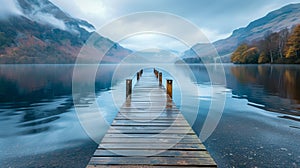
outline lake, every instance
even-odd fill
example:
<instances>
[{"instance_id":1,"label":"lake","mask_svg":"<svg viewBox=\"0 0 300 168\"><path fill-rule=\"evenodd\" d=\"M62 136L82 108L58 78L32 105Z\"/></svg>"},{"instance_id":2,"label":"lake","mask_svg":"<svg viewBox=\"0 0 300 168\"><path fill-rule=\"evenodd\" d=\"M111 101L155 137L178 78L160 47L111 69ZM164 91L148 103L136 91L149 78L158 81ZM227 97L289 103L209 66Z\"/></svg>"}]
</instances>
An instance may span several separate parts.
<instances>
[{"instance_id":1,"label":"lake","mask_svg":"<svg viewBox=\"0 0 300 168\"><path fill-rule=\"evenodd\" d=\"M100 108L101 114L107 123L111 123L117 113L119 104L123 103L125 95L125 78L130 76L119 76L115 73L116 65L102 65L97 72L94 83L87 82L86 77L90 75L88 70L81 72L78 79L72 80L74 65L0 65L0 159L1 167L85 167L97 147L97 143L87 135L86 128L82 123L89 121L91 127L97 122L97 113L93 113L84 118L80 117L74 106L89 109L94 97ZM300 161L300 66L296 65L240 65L224 64L226 84L218 86L223 92L219 93L225 97L224 108L222 115L215 130L204 143L212 156L220 167L300 167ZM188 75L183 74L180 67L174 68L179 72L175 74L164 72L164 79L173 78L178 82L174 84L174 100L192 126L195 132L199 135L212 104L212 85L206 68L214 68L214 65L205 66L201 65L191 65L190 69L196 79L194 80ZM106 129L97 125L96 139L100 141ZM180 88L180 81L185 81L189 87ZM76 92L72 94L72 81L76 83ZM90 65L82 65L82 69L89 69ZM199 107L192 103L185 102L199 102ZM90 86L96 91L91 94ZM195 87L199 91L194 94ZM188 118L195 118L192 122Z\"/></svg>"}]
</instances>

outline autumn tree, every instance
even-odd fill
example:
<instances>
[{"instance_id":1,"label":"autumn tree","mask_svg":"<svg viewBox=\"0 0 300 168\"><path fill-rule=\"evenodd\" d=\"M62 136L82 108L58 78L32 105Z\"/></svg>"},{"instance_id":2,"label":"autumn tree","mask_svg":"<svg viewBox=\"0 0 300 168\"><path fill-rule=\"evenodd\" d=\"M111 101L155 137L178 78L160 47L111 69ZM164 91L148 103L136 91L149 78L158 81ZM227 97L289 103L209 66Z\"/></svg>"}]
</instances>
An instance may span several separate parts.
<instances>
[{"instance_id":1,"label":"autumn tree","mask_svg":"<svg viewBox=\"0 0 300 168\"><path fill-rule=\"evenodd\" d=\"M288 39L286 50L286 58L300 58L300 25L297 25L294 29L292 33Z\"/></svg>"},{"instance_id":2,"label":"autumn tree","mask_svg":"<svg viewBox=\"0 0 300 168\"><path fill-rule=\"evenodd\" d=\"M266 54L264 53L266 52L261 52L258 59L258 63L260 64L264 64L270 62L270 61Z\"/></svg>"},{"instance_id":3,"label":"autumn tree","mask_svg":"<svg viewBox=\"0 0 300 168\"><path fill-rule=\"evenodd\" d=\"M240 45L232 55L231 60L234 63L300 63L300 25L296 25L291 34L288 28L286 28L278 32L273 32L269 31L265 34L263 38L259 40L255 40L248 44L244 44ZM292 59L285 59L290 58Z\"/></svg>"},{"instance_id":4,"label":"autumn tree","mask_svg":"<svg viewBox=\"0 0 300 168\"><path fill-rule=\"evenodd\" d=\"M242 56L243 63L250 64L257 64L258 62L259 52L257 48L256 47L252 47L250 48L243 53Z\"/></svg>"},{"instance_id":5,"label":"autumn tree","mask_svg":"<svg viewBox=\"0 0 300 168\"><path fill-rule=\"evenodd\" d=\"M242 58L242 54L246 51L248 50L248 46L247 44L243 44L239 46L234 52L231 57L231 62L236 63L241 63L243 62Z\"/></svg>"},{"instance_id":6,"label":"autumn tree","mask_svg":"<svg viewBox=\"0 0 300 168\"><path fill-rule=\"evenodd\" d=\"M253 64L258 63L259 52L257 47L251 47L245 44L241 44L237 49L232 55L231 60L233 63L248 64Z\"/></svg>"}]
</instances>

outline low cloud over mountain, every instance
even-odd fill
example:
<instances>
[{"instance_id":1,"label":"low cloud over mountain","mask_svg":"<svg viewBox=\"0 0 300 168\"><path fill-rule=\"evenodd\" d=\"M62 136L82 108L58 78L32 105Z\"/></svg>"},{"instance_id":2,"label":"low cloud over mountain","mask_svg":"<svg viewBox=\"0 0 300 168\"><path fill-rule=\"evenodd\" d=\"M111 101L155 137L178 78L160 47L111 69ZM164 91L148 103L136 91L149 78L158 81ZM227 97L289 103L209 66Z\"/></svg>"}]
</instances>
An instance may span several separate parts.
<instances>
[{"instance_id":1,"label":"low cloud over mountain","mask_svg":"<svg viewBox=\"0 0 300 168\"><path fill-rule=\"evenodd\" d=\"M15 1L7 0L7 8L0 11L0 63L74 63L81 48L95 30L94 26L86 21L72 17L47 0L31 1L33 0L17 0ZM109 57L104 57L103 62L115 62L121 60L123 55L125 56L131 52L110 40L102 37L99 34L100 45L102 40L104 45L117 46L109 51ZM116 57L116 59L111 59L112 55Z\"/></svg>"}]
</instances>

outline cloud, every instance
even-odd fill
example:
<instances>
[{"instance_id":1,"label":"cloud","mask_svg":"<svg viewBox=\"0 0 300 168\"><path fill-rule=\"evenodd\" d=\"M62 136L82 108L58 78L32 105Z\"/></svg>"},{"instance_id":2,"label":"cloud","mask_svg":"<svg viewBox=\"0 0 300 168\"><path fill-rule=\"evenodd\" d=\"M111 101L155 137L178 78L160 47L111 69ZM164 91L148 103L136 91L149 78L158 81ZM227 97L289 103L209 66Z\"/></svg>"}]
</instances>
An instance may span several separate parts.
<instances>
[{"instance_id":1,"label":"cloud","mask_svg":"<svg viewBox=\"0 0 300 168\"><path fill-rule=\"evenodd\" d=\"M56 0L50 0L73 16L84 19L92 23L98 29L106 23L123 16L137 12L152 11L168 12L177 15L186 19L198 26L210 41L215 41L224 38L232 33L232 31L238 28L246 26L251 22L266 15L269 12L290 3L299 3L299 1L291 0L254 0L250 1L232 0L221 1L219 0L189 0L188 2L183 0L153 0L149 1L133 0L101 0L103 1L95 0L72 0L68 1ZM117 27L111 29L112 32L125 32L129 30L120 23ZM143 22L139 22L129 19L128 24L133 24L141 27L145 26ZM153 22L153 25L159 25L163 30L163 25L154 20L149 20L145 18L145 22ZM182 29L180 25L175 25L171 28L178 32L187 30ZM133 39L132 41L131 39L130 46L134 47ZM172 27L167 27L164 29L168 29ZM127 23L123 23L124 26Z\"/></svg>"},{"instance_id":2,"label":"cloud","mask_svg":"<svg viewBox=\"0 0 300 168\"><path fill-rule=\"evenodd\" d=\"M231 31L230 33L222 33L215 29L200 28L203 33L208 39L211 43L215 41L215 39L224 39L230 36L231 35Z\"/></svg>"},{"instance_id":3,"label":"cloud","mask_svg":"<svg viewBox=\"0 0 300 168\"><path fill-rule=\"evenodd\" d=\"M107 22L113 18L114 18L113 13L114 9L110 7L110 5L105 4L106 1L92 0L70 0L66 1L58 0L50 0L52 3L56 5L64 11L68 13L72 16L76 18L83 19L91 23L97 28L101 27L105 22Z\"/></svg>"},{"instance_id":4,"label":"cloud","mask_svg":"<svg viewBox=\"0 0 300 168\"><path fill-rule=\"evenodd\" d=\"M62 30L66 30L67 28L64 21L57 18L53 15L53 12L49 11L48 13L49 5L49 4L44 2L48 2L46 1L38 1L38 3L33 3L29 1L28 4L31 7L27 7L26 5L21 6L23 7L18 7L24 12L24 16L31 20L35 21L42 24L52 25L53 27L58 28ZM19 4L17 1L16 4ZM51 5L50 7L52 7Z\"/></svg>"},{"instance_id":5,"label":"cloud","mask_svg":"<svg viewBox=\"0 0 300 168\"><path fill-rule=\"evenodd\" d=\"M4 19L9 15L21 15L22 13L16 5L16 4L15 0L0 0L0 19Z\"/></svg>"},{"instance_id":6,"label":"cloud","mask_svg":"<svg viewBox=\"0 0 300 168\"><path fill-rule=\"evenodd\" d=\"M180 41L176 39L165 35L159 34L147 33L143 33L145 34L139 34L125 39L119 42L121 46L137 51L141 51L150 49L154 48L159 49L170 51L175 50L182 52L190 48Z\"/></svg>"},{"instance_id":7,"label":"cloud","mask_svg":"<svg viewBox=\"0 0 300 168\"><path fill-rule=\"evenodd\" d=\"M183 0L163 0L165 1L157 0L148 1L132 0L111 0L109 1L105 1L105 5L113 7L116 9L114 15L122 16L122 15L134 12L151 11L156 11L169 12L178 15L187 19L199 26L199 27L209 29L214 29L223 34L227 34L233 31L233 30L242 26L246 26L247 24L255 19L259 18L263 16L269 12L286 4L293 1L287 0L263 0L265 1L257 0L248 1L232 0L221 1L217 0L190 0L187 2ZM266 8L266 6L270 6L272 8Z\"/></svg>"},{"instance_id":8,"label":"cloud","mask_svg":"<svg viewBox=\"0 0 300 168\"><path fill-rule=\"evenodd\" d=\"M132 36L138 34L153 33L160 34L164 34L168 36L176 38L181 41L187 45L192 46L197 43L201 42L202 43L206 43L210 41L206 38L197 26L188 21L183 18L171 14L158 12L140 12L142 13L137 13L120 18L111 22L111 23L104 26L98 31L102 36L107 37L117 42L128 36Z\"/></svg>"},{"instance_id":9,"label":"cloud","mask_svg":"<svg viewBox=\"0 0 300 168\"><path fill-rule=\"evenodd\" d=\"M62 30L66 30L67 28L64 22L63 21L56 18L52 15L50 14L39 12L38 12L33 15L31 19L40 23L49 24L53 26Z\"/></svg>"}]
</instances>

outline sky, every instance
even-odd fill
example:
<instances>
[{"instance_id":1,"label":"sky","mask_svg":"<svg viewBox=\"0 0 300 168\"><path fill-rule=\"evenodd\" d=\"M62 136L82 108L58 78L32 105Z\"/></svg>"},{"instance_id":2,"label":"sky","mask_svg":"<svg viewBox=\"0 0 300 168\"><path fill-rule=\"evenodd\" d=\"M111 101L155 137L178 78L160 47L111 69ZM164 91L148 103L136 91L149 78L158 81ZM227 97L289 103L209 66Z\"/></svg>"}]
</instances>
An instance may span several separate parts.
<instances>
[{"instance_id":1,"label":"sky","mask_svg":"<svg viewBox=\"0 0 300 168\"><path fill-rule=\"evenodd\" d=\"M196 25L208 39L211 42L226 38L231 35L232 31L238 28L247 26L251 22L264 16L271 11L279 8L291 3L300 3L300 0L253 0L249 1L235 0L67 0L49 0L53 3L69 14L75 17L86 20L93 24L98 29L114 20L126 15L138 12L151 11L167 12L179 16ZM129 37L120 42L124 46L136 50L140 50L151 47L155 48L174 49L180 51L185 50L181 43L169 37L155 34L140 34L138 35ZM139 20L141 26L146 22L151 24L151 21L143 20ZM127 23L128 24L135 23L138 21L134 20ZM119 26L118 28L112 29L112 31L117 31L121 28ZM179 25L174 25L170 24L170 30L171 28ZM148 39L143 41L141 46L141 39Z\"/></svg>"}]
</instances>

